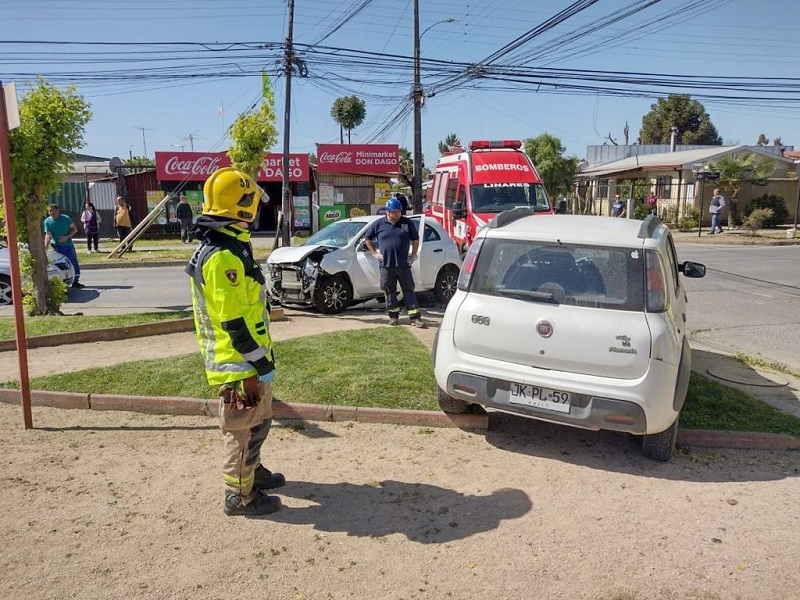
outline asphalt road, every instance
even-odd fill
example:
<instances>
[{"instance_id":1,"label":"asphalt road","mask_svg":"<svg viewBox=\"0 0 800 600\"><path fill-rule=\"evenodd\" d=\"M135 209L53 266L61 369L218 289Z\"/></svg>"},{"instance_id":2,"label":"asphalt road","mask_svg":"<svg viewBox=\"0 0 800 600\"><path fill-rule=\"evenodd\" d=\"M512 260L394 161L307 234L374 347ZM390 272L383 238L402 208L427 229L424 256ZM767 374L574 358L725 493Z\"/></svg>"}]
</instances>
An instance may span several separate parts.
<instances>
[{"instance_id":1,"label":"asphalt road","mask_svg":"<svg viewBox=\"0 0 800 600\"><path fill-rule=\"evenodd\" d=\"M694 339L732 351L779 362L800 372L800 246L712 246L683 243L678 245L679 260L691 260L704 263L708 270L703 279L685 279L688 296L688 321Z\"/></svg>"}]
</instances>

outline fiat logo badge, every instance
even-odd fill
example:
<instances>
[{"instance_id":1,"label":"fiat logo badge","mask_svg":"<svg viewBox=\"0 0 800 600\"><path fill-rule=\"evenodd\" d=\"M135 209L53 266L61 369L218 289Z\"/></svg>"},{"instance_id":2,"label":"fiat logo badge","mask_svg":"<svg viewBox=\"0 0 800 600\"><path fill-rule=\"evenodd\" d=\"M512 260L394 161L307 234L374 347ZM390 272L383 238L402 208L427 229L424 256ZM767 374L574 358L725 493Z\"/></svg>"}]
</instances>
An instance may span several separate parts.
<instances>
[{"instance_id":1,"label":"fiat logo badge","mask_svg":"<svg viewBox=\"0 0 800 600\"><path fill-rule=\"evenodd\" d=\"M536 329L540 336L547 338L551 336L553 332L553 328L551 323L547 321L541 320L536 325Z\"/></svg>"}]
</instances>

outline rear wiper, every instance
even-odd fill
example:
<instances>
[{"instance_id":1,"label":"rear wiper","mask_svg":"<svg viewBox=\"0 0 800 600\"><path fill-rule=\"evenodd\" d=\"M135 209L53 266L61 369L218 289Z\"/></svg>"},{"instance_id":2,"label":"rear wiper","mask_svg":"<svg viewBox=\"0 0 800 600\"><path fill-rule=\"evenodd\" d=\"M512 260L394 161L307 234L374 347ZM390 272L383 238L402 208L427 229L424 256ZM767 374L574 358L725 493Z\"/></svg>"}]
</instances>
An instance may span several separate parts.
<instances>
[{"instance_id":1,"label":"rear wiper","mask_svg":"<svg viewBox=\"0 0 800 600\"><path fill-rule=\"evenodd\" d=\"M559 304L553 293L518 289L500 289L496 291L503 296L516 297L522 299L529 299Z\"/></svg>"}]
</instances>

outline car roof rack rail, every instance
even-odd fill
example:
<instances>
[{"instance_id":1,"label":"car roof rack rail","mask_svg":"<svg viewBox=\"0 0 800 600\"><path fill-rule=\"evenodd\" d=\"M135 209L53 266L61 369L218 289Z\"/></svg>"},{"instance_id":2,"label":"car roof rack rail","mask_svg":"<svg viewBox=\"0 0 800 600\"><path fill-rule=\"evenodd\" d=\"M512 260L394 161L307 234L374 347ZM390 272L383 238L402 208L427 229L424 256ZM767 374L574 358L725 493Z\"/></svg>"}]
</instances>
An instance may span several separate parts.
<instances>
[{"instance_id":1,"label":"car roof rack rail","mask_svg":"<svg viewBox=\"0 0 800 600\"><path fill-rule=\"evenodd\" d=\"M653 234L657 228L662 224L661 220L655 215L650 214L644 219L640 227L637 237L641 239L646 239L654 237Z\"/></svg>"},{"instance_id":2,"label":"car roof rack rail","mask_svg":"<svg viewBox=\"0 0 800 600\"><path fill-rule=\"evenodd\" d=\"M535 215L535 210L531 208L516 208L502 212L495 217L486 225L490 228L500 228L505 226L522 218Z\"/></svg>"}]
</instances>

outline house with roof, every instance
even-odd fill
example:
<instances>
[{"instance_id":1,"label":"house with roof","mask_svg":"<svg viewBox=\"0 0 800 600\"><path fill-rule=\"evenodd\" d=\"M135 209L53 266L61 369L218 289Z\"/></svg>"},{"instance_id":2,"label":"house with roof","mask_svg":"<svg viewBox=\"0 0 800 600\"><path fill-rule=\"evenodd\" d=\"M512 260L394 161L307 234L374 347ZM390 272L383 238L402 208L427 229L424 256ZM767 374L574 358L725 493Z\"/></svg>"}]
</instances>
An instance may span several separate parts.
<instances>
[{"instance_id":1,"label":"house with roof","mask_svg":"<svg viewBox=\"0 0 800 600\"><path fill-rule=\"evenodd\" d=\"M587 150L587 161L581 165L577 178L576 188L582 211L593 214L610 215L614 197L617 193L624 199L642 200L652 191L658 198L659 215L665 220L670 221L684 215L689 208L698 209L702 206L705 213L717 182L713 180L712 164L726 156L751 152L775 160L776 168L766 186L743 185L738 198L740 211L754 198L768 193L784 198L788 212L794 215L798 192L797 162L790 153L793 149L765 146L700 146L631 145L627 146L590 146ZM701 214L704 222L710 220L708 214Z\"/></svg>"}]
</instances>

